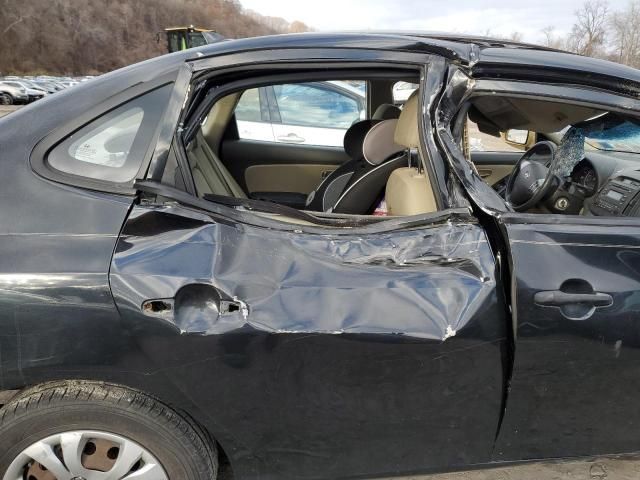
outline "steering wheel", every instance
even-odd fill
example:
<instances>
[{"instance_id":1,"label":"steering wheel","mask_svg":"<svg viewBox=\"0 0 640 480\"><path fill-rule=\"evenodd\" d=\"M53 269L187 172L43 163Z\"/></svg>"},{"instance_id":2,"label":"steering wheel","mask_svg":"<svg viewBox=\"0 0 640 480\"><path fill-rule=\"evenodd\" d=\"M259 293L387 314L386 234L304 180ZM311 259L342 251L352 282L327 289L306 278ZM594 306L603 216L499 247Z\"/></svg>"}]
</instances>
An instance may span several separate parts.
<instances>
[{"instance_id":1,"label":"steering wheel","mask_svg":"<svg viewBox=\"0 0 640 480\"><path fill-rule=\"evenodd\" d=\"M515 210L519 212L529 210L545 198L553 191L559 187L560 183L555 173L557 164L556 151L556 145L548 141L542 141L534 145L519 159L510 176L506 187L505 198L508 204Z\"/></svg>"}]
</instances>

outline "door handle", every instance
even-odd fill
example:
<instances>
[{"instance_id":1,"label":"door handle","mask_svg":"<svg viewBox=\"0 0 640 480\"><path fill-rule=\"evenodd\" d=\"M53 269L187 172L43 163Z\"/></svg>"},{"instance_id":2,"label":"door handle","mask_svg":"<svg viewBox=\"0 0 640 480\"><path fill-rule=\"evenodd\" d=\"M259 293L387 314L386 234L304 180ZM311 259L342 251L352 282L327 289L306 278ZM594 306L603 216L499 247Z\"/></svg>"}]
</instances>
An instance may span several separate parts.
<instances>
[{"instance_id":1,"label":"door handle","mask_svg":"<svg viewBox=\"0 0 640 480\"><path fill-rule=\"evenodd\" d=\"M305 139L301 137L294 133L290 133L287 135L282 135L277 137L277 140L286 143L301 143L305 142Z\"/></svg>"},{"instance_id":2,"label":"door handle","mask_svg":"<svg viewBox=\"0 0 640 480\"><path fill-rule=\"evenodd\" d=\"M587 304L596 307L606 307L613 304L613 299L611 295L604 293L568 293L561 291L542 291L536 293L534 296L534 301L537 305L544 306L557 306L559 307L576 304Z\"/></svg>"}]
</instances>

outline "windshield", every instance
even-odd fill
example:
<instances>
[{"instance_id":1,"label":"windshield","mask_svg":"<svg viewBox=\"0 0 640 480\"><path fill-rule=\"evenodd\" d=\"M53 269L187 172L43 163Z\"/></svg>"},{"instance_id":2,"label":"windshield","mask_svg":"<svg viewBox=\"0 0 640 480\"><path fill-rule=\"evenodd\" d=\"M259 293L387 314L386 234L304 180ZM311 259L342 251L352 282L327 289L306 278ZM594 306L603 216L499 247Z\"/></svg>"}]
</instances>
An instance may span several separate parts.
<instances>
[{"instance_id":1,"label":"windshield","mask_svg":"<svg viewBox=\"0 0 640 480\"><path fill-rule=\"evenodd\" d=\"M556 167L557 174L561 176L569 176L574 168L584 157L585 150L589 147L600 150L630 153L640 153L640 127L638 120L613 113L606 113L566 128L560 132L562 136L555 154L557 158Z\"/></svg>"},{"instance_id":2,"label":"windshield","mask_svg":"<svg viewBox=\"0 0 640 480\"><path fill-rule=\"evenodd\" d=\"M599 150L635 153L640 153L640 125L627 119L620 119L616 122L601 122L601 128L585 132L586 142L590 146Z\"/></svg>"}]
</instances>

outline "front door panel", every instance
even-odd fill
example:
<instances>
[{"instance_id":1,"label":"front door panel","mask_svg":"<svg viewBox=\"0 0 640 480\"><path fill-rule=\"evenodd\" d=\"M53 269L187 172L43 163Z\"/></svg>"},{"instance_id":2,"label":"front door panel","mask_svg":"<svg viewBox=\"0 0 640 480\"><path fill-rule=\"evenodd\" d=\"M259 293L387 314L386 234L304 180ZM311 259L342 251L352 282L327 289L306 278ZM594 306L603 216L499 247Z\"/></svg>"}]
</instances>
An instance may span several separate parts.
<instances>
[{"instance_id":1,"label":"front door panel","mask_svg":"<svg viewBox=\"0 0 640 480\"><path fill-rule=\"evenodd\" d=\"M441 217L437 223L412 230L357 235L340 233L314 234L248 226L178 206L136 205L124 227L111 267L111 286L124 321L163 376L180 388L211 420L206 426L230 456L237 478L336 478L353 475L378 476L488 462L500 415L504 389L504 349L507 323L496 286L494 258L482 228L473 219Z\"/></svg>"},{"instance_id":2,"label":"front door panel","mask_svg":"<svg viewBox=\"0 0 640 480\"><path fill-rule=\"evenodd\" d=\"M640 451L640 410L638 404L640 391L640 227L621 224L619 219L597 220L564 216L561 223L536 224L533 214L524 219L506 220L516 284L517 321L514 369L504 422L496 451L496 459L507 460L595 455L634 452ZM566 295L586 294L582 302L566 302Z\"/></svg>"},{"instance_id":3,"label":"front door panel","mask_svg":"<svg viewBox=\"0 0 640 480\"><path fill-rule=\"evenodd\" d=\"M492 186L512 173L513 168L524 152L491 152L471 151L471 159L475 166L481 178L488 184Z\"/></svg>"}]
</instances>

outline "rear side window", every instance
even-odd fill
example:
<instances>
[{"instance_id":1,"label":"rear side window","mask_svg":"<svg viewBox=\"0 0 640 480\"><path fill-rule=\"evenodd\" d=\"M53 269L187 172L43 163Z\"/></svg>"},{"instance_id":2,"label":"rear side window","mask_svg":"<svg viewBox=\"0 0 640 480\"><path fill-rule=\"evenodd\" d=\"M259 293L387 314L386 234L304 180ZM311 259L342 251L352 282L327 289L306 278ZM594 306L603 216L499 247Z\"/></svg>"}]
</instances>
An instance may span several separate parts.
<instances>
[{"instance_id":1,"label":"rear side window","mask_svg":"<svg viewBox=\"0 0 640 480\"><path fill-rule=\"evenodd\" d=\"M265 117L266 109L261 107L259 89L256 88L245 91L242 95L236 107L235 111L236 119L240 121L250 121L255 122L268 121Z\"/></svg>"},{"instance_id":2,"label":"rear side window","mask_svg":"<svg viewBox=\"0 0 640 480\"><path fill-rule=\"evenodd\" d=\"M367 92L368 87L367 82L359 80L321 81L308 83L271 85L247 90L243 92L234 112L240 139L275 143L343 147L345 131L354 123L366 118Z\"/></svg>"},{"instance_id":3,"label":"rear side window","mask_svg":"<svg viewBox=\"0 0 640 480\"><path fill-rule=\"evenodd\" d=\"M172 91L172 85L166 85L132 100L110 111L81 128L58 144L49 153L47 159L49 166L61 172L97 180L118 183L124 183L133 180L138 172L166 108Z\"/></svg>"},{"instance_id":4,"label":"rear side window","mask_svg":"<svg viewBox=\"0 0 640 480\"><path fill-rule=\"evenodd\" d=\"M364 93L362 99L358 99L356 94L351 95L322 86L316 85L292 84L274 86L275 96L282 124L312 127L347 129L355 122L359 120L364 107Z\"/></svg>"}]
</instances>

